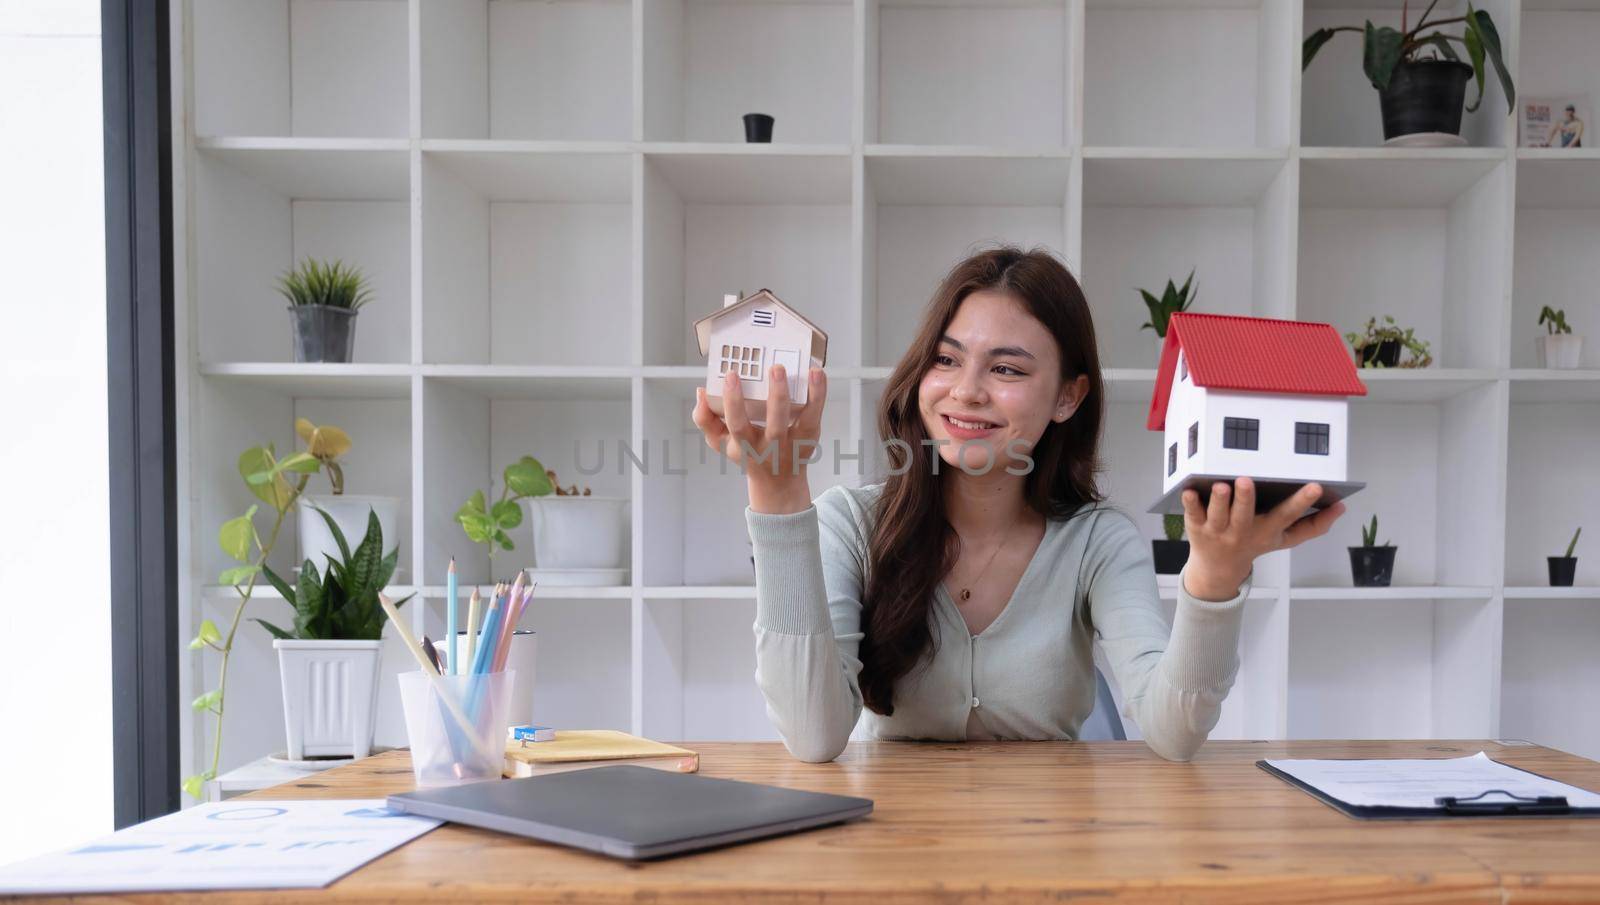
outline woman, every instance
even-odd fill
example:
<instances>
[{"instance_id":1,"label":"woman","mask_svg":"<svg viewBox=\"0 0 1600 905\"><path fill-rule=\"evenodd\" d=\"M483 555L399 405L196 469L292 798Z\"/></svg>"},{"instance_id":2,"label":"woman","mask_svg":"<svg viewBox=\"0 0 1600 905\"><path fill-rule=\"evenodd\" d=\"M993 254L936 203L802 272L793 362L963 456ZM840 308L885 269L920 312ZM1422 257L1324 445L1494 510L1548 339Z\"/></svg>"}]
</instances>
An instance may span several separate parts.
<instances>
[{"instance_id":1,"label":"woman","mask_svg":"<svg viewBox=\"0 0 1600 905\"><path fill-rule=\"evenodd\" d=\"M803 462L819 434L827 381L820 368L809 371L809 403L792 425L782 368L770 370L766 424L757 428L744 414L740 381L731 371L724 386L726 421L710 411L702 388L692 417L710 445L742 466L751 500L746 516L756 560L757 681L788 750L806 762L830 761L843 750L864 706L874 737L898 739L1072 739L1092 708L1095 689L1091 644L1098 637L1123 693L1124 706L1155 753L1172 760L1190 759L1211 730L1235 675L1242 609L1254 558L1324 534L1343 510L1340 504L1300 519L1321 492L1314 483L1266 514L1255 515L1253 483L1216 484L1205 510L1192 489L1183 498L1191 554L1181 578L1175 621L1169 628L1159 602L1149 545L1128 517L1103 504L1095 479L1104 393L1087 301L1073 277L1049 253L1006 247L976 254L953 269L936 292L908 352L894 370L878 408L879 432L889 446L891 473L885 483L863 488L832 487L812 503Z\"/></svg>"}]
</instances>

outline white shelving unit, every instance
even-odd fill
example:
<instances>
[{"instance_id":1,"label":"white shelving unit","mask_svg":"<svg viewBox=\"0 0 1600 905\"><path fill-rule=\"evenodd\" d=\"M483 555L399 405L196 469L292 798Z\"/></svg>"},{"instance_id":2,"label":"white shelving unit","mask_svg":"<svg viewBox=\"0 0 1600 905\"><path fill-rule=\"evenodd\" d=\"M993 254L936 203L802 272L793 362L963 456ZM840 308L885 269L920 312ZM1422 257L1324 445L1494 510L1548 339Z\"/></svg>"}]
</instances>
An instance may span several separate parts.
<instances>
[{"instance_id":1,"label":"white shelving unit","mask_svg":"<svg viewBox=\"0 0 1600 905\"><path fill-rule=\"evenodd\" d=\"M1591 452L1600 440L1600 349L1586 348L1588 371L1547 373L1534 362L1535 311L1551 301L1592 337L1600 316L1600 153L1519 150L1497 88L1463 127L1471 147L1436 151L1378 149L1378 106L1344 34L1302 75L1299 42L1318 25L1397 17L1395 0L185 0L173 26L181 435L187 614L226 618L230 598L209 585L223 564L214 529L248 503L233 457L259 441L291 447L296 414L351 431L350 490L402 496L401 565L418 627L440 634L445 561L453 552L466 580L489 580L489 565L451 519L458 505L520 453L537 454L564 476L632 500L630 585L542 593L523 625L542 632L537 693L546 720L688 739L772 737L753 675L753 595L740 480L703 453L688 416L699 371L688 326L730 290L770 287L830 330L830 390L824 439L848 452L875 442L874 407L932 289L956 259L993 240L1050 247L1078 273L1094 309L1106 378L1105 489L1135 514L1159 493L1160 438L1143 427L1157 356L1136 291L1197 270L1199 309L1329 321L1346 330L1390 312L1433 342L1435 368L1366 374L1371 395L1354 403L1351 473L1370 482L1333 538L1261 561L1246 618L1242 671L1217 737L1525 736L1600 756L1593 646L1600 633L1600 557L1581 558L1578 589L1543 589L1543 561L1600 502ZM1600 6L1586 0L1488 0L1523 94L1600 88ZM305 255L345 258L370 274L378 299L361 315L355 365L295 365L273 278ZM234 667L225 769L281 747L276 664L264 633L246 627ZM1351 589L1344 547L1372 511L1400 550L1394 589ZM874 480L883 462L873 454L814 470L813 490ZM776 115L775 145L742 144L741 113ZM378 742L404 740L388 682ZM211 657L184 658L188 688L210 687ZM648 455L649 471L621 467L624 449ZM186 737L194 763L202 745L198 721ZM1135 517L1153 538L1158 518Z\"/></svg>"}]
</instances>

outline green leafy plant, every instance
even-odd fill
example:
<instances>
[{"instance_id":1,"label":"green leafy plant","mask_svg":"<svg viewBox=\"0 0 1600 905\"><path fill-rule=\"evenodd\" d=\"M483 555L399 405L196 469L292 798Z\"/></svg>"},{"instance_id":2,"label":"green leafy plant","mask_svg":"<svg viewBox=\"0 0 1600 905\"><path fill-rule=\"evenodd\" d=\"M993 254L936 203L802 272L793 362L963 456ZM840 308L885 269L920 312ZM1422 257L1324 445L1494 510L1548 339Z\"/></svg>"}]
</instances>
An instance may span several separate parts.
<instances>
[{"instance_id":1,"label":"green leafy plant","mask_svg":"<svg viewBox=\"0 0 1600 905\"><path fill-rule=\"evenodd\" d=\"M246 486L259 502L251 505L244 514L227 521L218 530L218 543L225 553L240 564L221 572L218 583L234 587L239 599L226 634L210 618L202 620L196 635L187 646L194 651L211 650L221 655L217 687L192 700L191 706L196 712L212 714L214 723L210 769L184 778L181 789L198 800L206 782L216 777L220 758L226 689L231 655L237 630L282 530L286 517L304 492L312 476L328 468L350 446L349 437L336 427L317 427L302 419L309 430L297 422L297 433L308 441L308 449L279 459L272 444L248 448L239 457L236 468ZM272 508L273 522L265 538L257 532L254 517L263 503Z\"/></svg>"},{"instance_id":2,"label":"green leafy plant","mask_svg":"<svg viewBox=\"0 0 1600 905\"><path fill-rule=\"evenodd\" d=\"M1469 1L1464 15L1428 21L1438 0L1431 0L1414 27L1408 25L1409 3L1403 3L1400 29L1376 26L1368 19L1363 27L1347 26L1318 28L1304 39L1302 49L1302 68L1307 68L1319 50L1338 32L1355 32L1363 35L1363 69L1373 87L1381 92L1387 88L1395 69L1400 63L1436 59L1463 62L1452 42L1462 45L1474 74L1478 96L1465 108L1469 112L1477 110L1484 95L1486 60L1491 64L1506 98L1508 111L1515 110L1515 89L1502 57L1502 45L1498 31L1489 13L1474 9ZM1463 25L1460 35L1434 30L1453 23Z\"/></svg>"},{"instance_id":3,"label":"green leafy plant","mask_svg":"<svg viewBox=\"0 0 1600 905\"><path fill-rule=\"evenodd\" d=\"M340 560L327 555L326 573L320 576L315 565L309 558L303 562L296 584L292 586L264 564L261 573L295 611L293 631L287 631L263 619L253 619L277 639L328 640L380 640L386 616L378 601L378 595L389 583L397 564L398 548L383 556L381 527L376 513L370 509L366 533L361 543L352 551L338 525L329 514L319 508L314 511L325 521L337 545ZM395 603L397 607L412 599L408 596Z\"/></svg>"},{"instance_id":4,"label":"green leafy plant","mask_svg":"<svg viewBox=\"0 0 1600 905\"><path fill-rule=\"evenodd\" d=\"M1160 337L1165 338L1172 315L1187 310L1194 302L1198 287L1194 286L1191 292L1194 271L1192 271L1180 290L1170 278L1160 299L1143 289L1139 291L1149 311L1149 321L1142 325L1141 329L1151 329Z\"/></svg>"},{"instance_id":5,"label":"green leafy plant","mask_svg":"<svg viewBox=\"0 0 1600 905\"><path fill-rule=\"evenodd\" d=\"M1553 309L1547 305L1542 307L1537 324L1546 326L1548 335L1569 334L1573 331L1566 321L1564 309Z\"/></svg>"},{"instance_id":6,"label":"green leafy plant","mask_svg":"<svg viewBox=\"0 0 1600 905\"><path fill-rule=\"evenodd\" d=\"M320 305L355 310L365 305L373 297L366 279L358 268L346 266L339 260L330 263L307 257L299 266L284 273L278 280L279 292L294 306Z\"/></svg>"},{"instance_id":7,"label":"green leafy plant","mask_svg":"<svg viewBox=\"0 0 1600 905\"><path fill-rule=\"evenodd\" d=\"M483 490L476 491L456 513L456 519L472 542L488 544L489 557L493 558L497 549L512 550L515 546L507 532L521 525L523 514L519 501L524 498L549 495L556 490L552 474L536 459L530 456L524 456L504 469L502 494L492 505Z\"/></svg>"},{"instance_id":8,"label":"green leafy plant","mask_svg":"<svg viewBox=\"0 0 1600 905\"><path fill-rule=\"evenodd\" d=\"M1562 558L1572 558L1574 554L1576 545L1582 530L1580 526L1575 532L1570 541Z\"/></svg>"},{"instance_id":9,"label":"green leafy plant","mask_svg":"<svg viewBox=\"0 0 1600 905\"><path fill-rule=\"evenodd\" d=\"M1432 362L1429 343L1415 337L1413 328L1399 328L1392 316L1385 315L1381 325L1376 318L1370 318L1362 333L1346 333L1345 337L1355 353L1358 367L1380 368L1385 366L1376 359L1377 349L1383 342L1398 342L1407 355L1397 366L1404 368L1421 368L1429 366Z\"/></svg>"},{"instance_id":10,"label":"green leafy plant","mask_svg":"<svg viewBox=\"0 0 1600 905\"><path fill-rule=\"evenodd\" d=\"M1376 543L1378 520L1376 515L1374 514L1369 524L1362 527L1362 542L1361 546L1364 548L1371 548L1381 546ZM1391 545L1387 539L1382 546L1387 547Z\"/></svg>"},{"instance_id":11,"label":"green leafy plant","mask_svg":"<svg viewBox=\"0 0 1600 905\"><path fill-rule=\"evenodd\" d=\"M1178 541L1183 539L1185 529L1184 516L1180 514L1169 514L1163 515L1163 528L1166 539L1170 541Z\"/></svg>"}]
</instances>

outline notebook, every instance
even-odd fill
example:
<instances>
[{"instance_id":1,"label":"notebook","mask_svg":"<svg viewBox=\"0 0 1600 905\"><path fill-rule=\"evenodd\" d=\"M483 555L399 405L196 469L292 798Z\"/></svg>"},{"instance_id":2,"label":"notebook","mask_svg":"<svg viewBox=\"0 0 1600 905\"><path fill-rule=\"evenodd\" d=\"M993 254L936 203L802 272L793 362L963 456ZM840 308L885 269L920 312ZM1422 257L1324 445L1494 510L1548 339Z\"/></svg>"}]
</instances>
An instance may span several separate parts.
<instances>
[{"instance_id":1,"label":"notebook","mask_svg":"<svg viewBox=\"0 0 1600 905\"><path fill-rule=\"evenodd\" d=\"M605 766L555 776L484 782L415 791L391 796L386 803L394 810L522 836L631 860L663 857L807 830L864 816L873 810L872 800L625 766Z\"/></svg>"},{"instance_id":2,"label":"notebook","mask_svg":"<svg viewBox=\"0 0 1600 905\"><path fill-rule=\"evenodd\" d=\"M504 775L515 778L546 775L601 766L632 765L679 773L696 773L699 767L698 754L687 749L636 737L616 730L557 730L555 740L543 742L509 742L506 749Z\"/></svg>"}]
</instances>

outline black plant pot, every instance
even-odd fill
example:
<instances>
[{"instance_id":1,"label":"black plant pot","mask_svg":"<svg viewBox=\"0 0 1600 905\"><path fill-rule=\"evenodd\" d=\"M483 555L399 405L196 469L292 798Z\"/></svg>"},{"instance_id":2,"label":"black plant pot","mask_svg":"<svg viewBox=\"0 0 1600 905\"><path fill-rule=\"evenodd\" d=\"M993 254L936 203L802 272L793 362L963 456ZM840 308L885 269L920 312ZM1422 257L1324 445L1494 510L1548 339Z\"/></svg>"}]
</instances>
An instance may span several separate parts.
<instances>
[{"instance_id":1,"label":"black plant pot","mask_svg":"<svg viewBox=\"0 0 1600 905\"><path fill-rule=\"evenodd\" d=\"M748 113L743 116L746 140L747 143L768 143L772 141L773 130L775 119L770 115L758 113Z\"/></svg>"},{"instance_id":2,"label":"black plant pot","mask_svg":"<svg viewBox=\"0 0 1600 905\"><path fill-rule=\"evenodd\" d=\"M322 362L349 363L352 359L356 315L359 313L354 309L320 305L298 305L288 307L291 319L296 362Z\"/></svg>"},{"instance_id":3,"label":"black plant pot","mask_svg":"<svg viewBox=\"0 0 1600 905\"><path fill-rule=\"evenodd\" d=\"M1176 574L1180 573L1188 558L1190 546L1188 541L1182 540L1153 539L1152 542L1155 570L1157 574Z\"/></svg>"},{"instance_id":4,"label":"black plant pot","mask_svg":"<svg viewBox=\"0 0 1600 905\"><path fill-rule=\"evenodd\" d=\"M1364 346L1362 356L1362 365L1368 367L1379 365L1390 368L1398 366L1403 346L1399 340L1385 340L1373 345Z\"/></svg>"},{"instance_id":5,"label":"black plant pot","mask_svg":"<svg viewBox=\"0 0 1600 905\"><path fill-rule=\"evenodd\" d=\"M1435 132L1459 135L1467 84L1473 75L1473 67L1458 61L1429 61L1401 62L1396 65L1387 87L1379 92L1385 140L1411 134Z\"/></svg>"},{"instance_id":6,"label":"black plant pot","mask_svg":"<svg viewBox=\"0 0 1600 905\"><path fill-rule=\"evenodd\" d=\"M1397 547L1393 546L1376 546L1374 547L1349 547L1353 584L1358 587L1390 587Z\"/></svg>"},{"instance_id":7,"label":"black plant pot","mask_svg":"<svg viewBox=\"0 0 1600 905\"><path fill-rule=\"evenodd\" d=\"M1550 587L1570 587L1574 585L1577 557L1553 557L1547 557Z\"/></svg>"}]
</instances>

